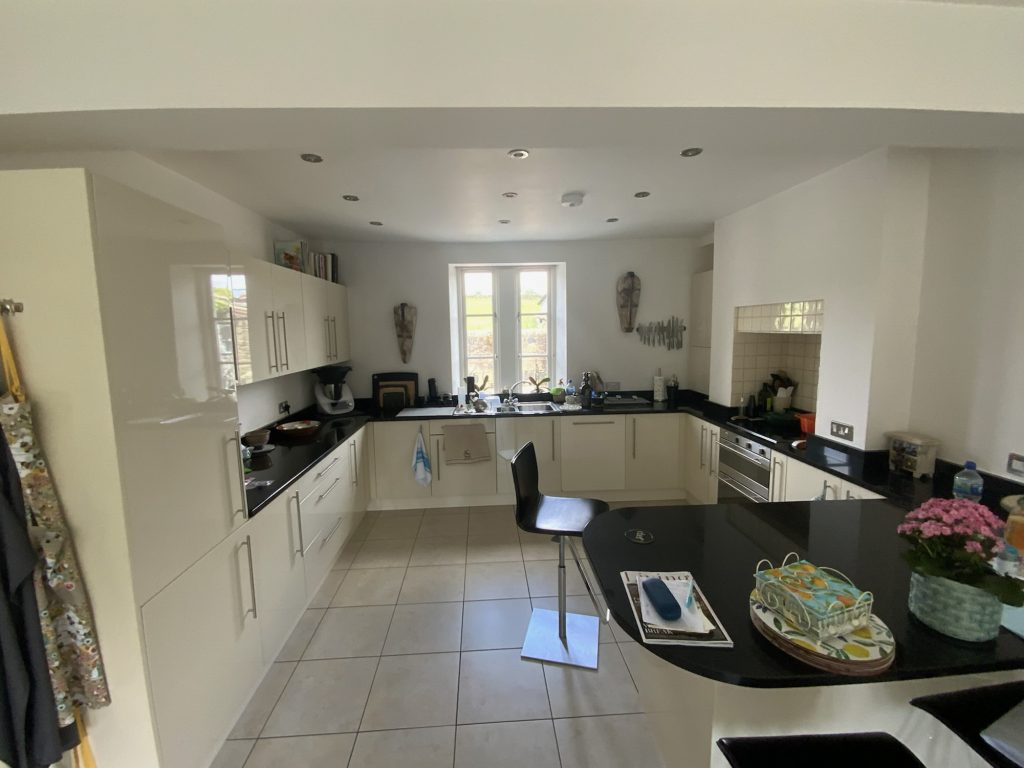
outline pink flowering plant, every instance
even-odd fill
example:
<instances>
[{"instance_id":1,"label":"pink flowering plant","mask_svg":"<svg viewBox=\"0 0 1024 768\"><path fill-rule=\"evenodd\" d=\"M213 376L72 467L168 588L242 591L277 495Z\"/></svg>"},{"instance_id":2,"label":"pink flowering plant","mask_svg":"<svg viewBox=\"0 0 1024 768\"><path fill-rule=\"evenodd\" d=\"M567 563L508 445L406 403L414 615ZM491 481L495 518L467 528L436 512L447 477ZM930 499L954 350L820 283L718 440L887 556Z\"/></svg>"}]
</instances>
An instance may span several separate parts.
<instances>
[{"instance_id":1,"label":"pink flowering plant","mask_svg":"<svg viewBox=\"0 0 1024 768\"><path fill-rule=\"evenodd\" d=\"M1016 606L1024 606L1024 582L996 573L989 563L1004 547L1002 535L1003 521L982 504L964 499L941 499L933 498L909 513L896 531L913 546L905 555L912 568L923 575L943 577L988 591L998 597L1003 603Z\"/></svg>"}]
</instances>

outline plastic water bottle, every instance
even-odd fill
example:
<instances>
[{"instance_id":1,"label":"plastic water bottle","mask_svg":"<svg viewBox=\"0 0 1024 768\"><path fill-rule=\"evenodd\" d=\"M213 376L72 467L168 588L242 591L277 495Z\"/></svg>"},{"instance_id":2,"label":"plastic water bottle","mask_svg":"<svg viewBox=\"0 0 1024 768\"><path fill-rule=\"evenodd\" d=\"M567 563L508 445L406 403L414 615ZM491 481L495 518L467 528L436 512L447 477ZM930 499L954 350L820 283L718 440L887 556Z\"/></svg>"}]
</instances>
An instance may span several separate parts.
<instances>
[{"instance_id":1,"label":"plastic water bottle","mask_svg":"<svg viewBox=\"0 0 1024 768\"><path fill-rule=\"evenodd\" d=\"M566 384L565 391L566 395L576 395L576 388L573 383L573 380L570 378L567 385Z\"/></svg>"},{"instance_id":2,"label":"plastic water bottle","mask_svg":"<svg viewBox=\"0 0 1024 768\"><path fill-rule=\"evenodd\" d=\"M981 500L983 491L983 479L980 474L976 471L976 465L974 461L966 461L965 468L956 474L953 481L953 496L956 498L962 498L978 502Z\"/></svg>"}]
</instances>

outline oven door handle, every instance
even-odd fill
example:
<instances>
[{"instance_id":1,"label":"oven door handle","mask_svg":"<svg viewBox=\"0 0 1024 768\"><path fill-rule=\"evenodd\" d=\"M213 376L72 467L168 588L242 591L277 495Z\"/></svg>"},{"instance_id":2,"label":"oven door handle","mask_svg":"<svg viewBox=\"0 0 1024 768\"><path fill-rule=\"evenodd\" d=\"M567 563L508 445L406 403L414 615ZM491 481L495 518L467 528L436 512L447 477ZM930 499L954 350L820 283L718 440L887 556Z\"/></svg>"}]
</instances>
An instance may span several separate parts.
<instances>
[{"instance_id":1,"label":"oven door handle","mask_svg":"<svg viewBox=\"0 0 1024 768\"><path fill-rule=\"evenodd\" d=\"M724 475L720 473L719 476L719 482L723 483L748 499L755 502L762 503L768 502L768 499L756 494L753 492L731 481Z\"/></svg>"},{"instance_id":2,"label":"oven door handle","mask_svg":"<svg viewBox=\"0 0 1024 768\"><path fill-rule=\"evenodd\" d=\"M726 442L719 440L718 444L720 449L725 449L743 458L756 464L760 467L770 469L770 459L736 447Z\"/></svg>"}]
</instances>

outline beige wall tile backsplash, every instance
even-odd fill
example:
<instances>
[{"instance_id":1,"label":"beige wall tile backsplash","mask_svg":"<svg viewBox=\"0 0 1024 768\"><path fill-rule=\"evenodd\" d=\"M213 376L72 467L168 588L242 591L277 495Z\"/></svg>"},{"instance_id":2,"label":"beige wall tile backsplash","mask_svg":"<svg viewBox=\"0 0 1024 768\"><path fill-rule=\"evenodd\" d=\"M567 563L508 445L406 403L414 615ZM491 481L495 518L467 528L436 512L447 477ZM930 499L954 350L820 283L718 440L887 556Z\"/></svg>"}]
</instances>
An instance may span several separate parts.
<instances>
[{"instance_id":1,"label":"beige wall tile backsplash","mask_svg":"<svg viewBox=\"0 0 1024 768\"><path fill-rule=\"evenodd\" d=\"M753 333L736 331L734 344L732 400L730 405L737 405L739 400L759 391L763 382L771 382L770 374L781 369L797 384L792 404L794 408L807 411L816 411L818 376L820 361L821 336L817 334Z\"/></svg>"}]
</instances>

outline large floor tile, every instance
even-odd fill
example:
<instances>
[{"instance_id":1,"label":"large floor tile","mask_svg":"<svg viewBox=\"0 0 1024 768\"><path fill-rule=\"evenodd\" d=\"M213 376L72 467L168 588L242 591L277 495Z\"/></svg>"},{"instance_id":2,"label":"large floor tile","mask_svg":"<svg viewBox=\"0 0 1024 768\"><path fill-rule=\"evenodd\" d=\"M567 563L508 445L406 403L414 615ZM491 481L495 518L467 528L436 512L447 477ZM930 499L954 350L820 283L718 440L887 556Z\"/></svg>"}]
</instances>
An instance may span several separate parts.
<instances>
[{"instance_id":1,"label":"large floor tile","mask_svg":"<svg viewBox=\"0 0 1024 768\"><path fill-rule=\"evenodd\" d=\"M402 567L407 565L412 549L414 538L402 539L366 540L352 564L352 569L392 567Z\"/></svg>"},{"instance_id":2,"label":"large floor tile","mask_svg":"<svg viewBox=\"0 0 1024 768\"><path fill-rule=\"evenodd\" d=\"M591 616L597 615L589 596L568 596L566 600L567 612ZM546 609L554 611L558 611L558 597L549 597L531 598L534 608ZM616 639L609 624L616 623L613 617L608 624L599 624L599 643L615 643Z\"/></svg>"},{"instance_id":3,"label":"large floor tile","mask_svg":"<svg viewBox=\"0 0 1024 768\"><path fill-rule=\"evenodd\" d=\"M347 572L343 570L333 570L328 572L320 587L307 608L328 608L339 586L343 580Z\"/></svg>"},{"instance_id":4,"label":"large floor tile","mask_svg":"<svg viewBox=\"0 0 1024 768\"><path fill-rule=\"evenodd\" d=\"M321 619L325 613L325 609L309 609L304 612L285 644L277 659L279 662L300 660Z\"/></svg>"},{"instance_id":5,"label":"large floor tile","mask_svg":"<svg viewBox=\"0 0 1024 768\"><path fill-rule=\"evenodd\" d=\"M522 660L518 649L466 652L462 654L459 684L458 724L549 718L551 713L545 688L542 668L539 663Z\"/></svg>"},{"instance_id":6,"label":"large floor tile","mask_svg":"<svg viewBox=\"0 0 1024 768\"><path fill-rule=\"evenodd\" d=\"M553 559L548 561L531 561L524 563L531 597L539 597L558 596L558 561ZM587 595L586 588L584 584L574 561L567 554L566 569L566 595Z\"/></svg>"},{"instance_id":7,"label":"large floor tile","mask_svg":"<svg viewBox=\"0 0 1024 768\"><path fill-rule=\"evenodd\" d=\"M462 613L462 603L456 602L398 605L394 613L383 650L384 655L403 654L414 654L459 651L461 639Z\"/></svg>"},{"instance_id":8,"label":"large floor tile","mask_svg":"<svg viewBox=\"0 0 1024 768\"><path fill-rule=\"evenodd\" d=\"M456 736L455 768L521 768L525 766L532 768L560 768L553 724L549 719L518 722L508 722L458 726Z\"/></svg>"},{"instance_id":9,"label":"large floor tile","mask_svg":"<svg viewBox=\"0 0 1024 768\"><path fill-rule=\"evenodd\" d=\"M612 716L558 719L554 722L562 768L621 768L626 765L632 768L664 768L664 763L657 749L652 732L645 716L637 714Z\"/></svg>"},{"instance_id":10,"label":"large floor tile","mask_svg":"<svg viewBox=\"0 0 1024 768\"><path fill-rule=\"evenodd\" d=\"M346 570L350 568L356 556L364 543L364 539L357 540L351 537L342 548L332 566L332 570Z\"/></svg>"},{"instance_id":11,"label":"large floor tile","mask_svg":"<svg viewBox=\"0 0 1024 768\"><path fill-rule=\"evenodd\" d=\"M294 768L333 768L346 765L355 740L355 734L330 734L282 738L262 739L257 742L248 760L245 764L246 768L280 768L285 765Z\"/></svg>"},{"instance_id":12,"label":"large floor tile","mask_svg":"<svg viewBox=\"0 0 1024 768\"><path fill-rule=\"evenodd\" d=\"M421 515L404 517L382 516L377 520L367 537L368 541L384 539L396 539L415 538L419 531L421 523Z\"/></svg>"},{"instance_id":13,"label":"large floor tile","mask_svg":"<svg viewBox=\"0 0 1024 768\"><path fill-rule=\"evenodd\" d=\"M396 603L405 575L406 567L382 568L356 569L347 572L331 603L331 607L344 607L366 605L392 605Z\"/></svg>"},{"instance_id":14,"label":"large floor tile","mask_svg":"<svg viewBox=\"0 0 1024 768\"><path fill-rule=\"evenodd\" d=\"M523 598L529 595L523 562L505 562L503 563L492 563L470 564L466 565L466 600L484 600L510 598Z\"/></svg>"},{"instance_id":15,"label":"large floor tile","mask_svg":"<svg viewBox=\"0 0 1024 768\"><path fill-rule=\"evenodd\" d=\"M464 536L452 537L426 538L422 536L416 540L408 565L413 566L456 564L465 564L467 547Z\"/></svg>"},{"instance_id":16,"label":"large floor tile","mask_svg":"<svg viewBox=\"0 0 1024 768\"><path fill-rule=\"evenodd\" d=\"M399 604L459 601L463 600L465 579L465 565L440 565L438 566L418 566L408 568L401 592L398 600Z\"/></svg>"},{"instance_id":17,"label":"large floor tile","mask_svg":"<svg viewBox=\"0 0 1024 768\"><path fill-rule=\"evenodd\" d=\"M348 768L452 768L456 728L450 726L400 730L360 732Z\"/></svg>"},{"instance_id":18,"label":"large floor tile","mask_svg":"<svg viewBox=\"0 0 1024 768\"><path fill-rule=\"evenodd\" d=\"M522 561L522 552L518 539L503 537L494 538L486 537L476 537L468 542L467 557L467 563L502 562L515 562Z\"/></svg>"},{"instance_id":19,"label":"large floor tile","mask_svg":"<svg viewBox=\"0 0 1024 768\"><path fill-rule=\"evenodd\" d=\"M378 511L367 511L362 520L353 532L351 536L352 541L361 543L366 540L370 530L373 528L380 514Z\"/></svg>"},{"instance_id":20,"label":"large floor tile","mask_svg":"<svg viewBox=\"0 0 1024 768\"><path fill-rule=\"evenodd\" d=\"M464 603L462 633L462 647L463 651L521 648L532 613L531 601L527 599L508 599L504 600L477 601Z\"/></svg>"},{"instance_id":21,"label":"large floor tile","mask_svg":"<svg viewBox=\"0 0 1024 768\"><path fill-rule=\"evenodd\" d=\"M468 531L468 514L464 512L459 512L440 514L434 510L425 514L418 534L420 538L455 537L465 538Z\"/></svg>"},{"instance_id":22,"label":"large floor tile","mask_svg":"<svg viewBox=\"0 0 1024 768\"><path fill-rule=\"evenodd\" d=\"M256 690L232 731L229 735L228 739L254 739L258 737L297 665L293 661L273 664Z\"/></svg>"},{"instance_id":23,"label":"large floor tile","mask_svg":"<svg viewBox=\"0 0 1024 768\"><path fill-rule=\"evenodd\" d=\"M514 511L479 511L475 509L470 511L468 531L469 536L488 536L517 534Z\"/></svg>"},{"instance_id":24,"label":"large floor tile","mask_svg":"<svg viewBox=\"0 0 1024 768\"><path fill-rule=\"evenodd\" d=\"M600 647L598 670L591 670L552 664L544 664L544 671L553 717L572 717L611 714L622 714L643 712L632 678L616 645L606 644Z\"/></svg>"},{"instance_id":25,"label":"large floor tile","mask_svg":"<svg viewBox=\"0 0 1024 768\"><path fill-rule=\"evenodd\" d=\"M379 656L386 637L394 608L390 606L329 608L304 653L304 660L372 656Z\"/></svg>"},{"instance_id":26,"label":"large floor tile","mask_svg":"<svg viewBox=\"0 0 1024 768\"><path fill-rule=\"evenodd\" d=\"M459 682L459 653L454 653L381 657L362 721L360 730L383 730L455 724Z\"/></svg>"},{"instance_id":27,"label":"large floor tile","mask_svg":"<svg viewBox=\"0 0 1024 768\"><path fill-rule=\"evenodd\" d=\"M331 660L305 661L299 663L263 730L262 737L352 732L357 731L378 663L375 657Z\"/></svg>"},{"instance_id":28,"label":"large floor tile","mask_svg":"<svg viewBox=\"0 0 1024 768\"><path fill-rule=\"evenodd\" d=\"M244 765L255 743L255 740L230 740L225 742L221 749L215 758L210 768L243 768Z\"/></svg>"},{"instance_id":29,"label":"large floor tile","mask_svg":"<svg viewBox=\"0 0 1024 768\"><path fill-rule=\"evenodd\" d=\"M502 505L494 505L470 506L470 514L483 514L506 515L514 519L515 504L506 504Z\"/></svg>"},{"instance_id":30,"label":"large floor tile","mask_svg":"<svg viewBox=\"0 0 1024 768\"><path fill-rule=\"evenodd\" d=\"M557 559L559 554L559 545L557 541L553 541L551 535L537 534L520 531L519 537L524 560L548 560ZM567 558L571 556L567 551Z\"/></svg>"}]
</instances>

